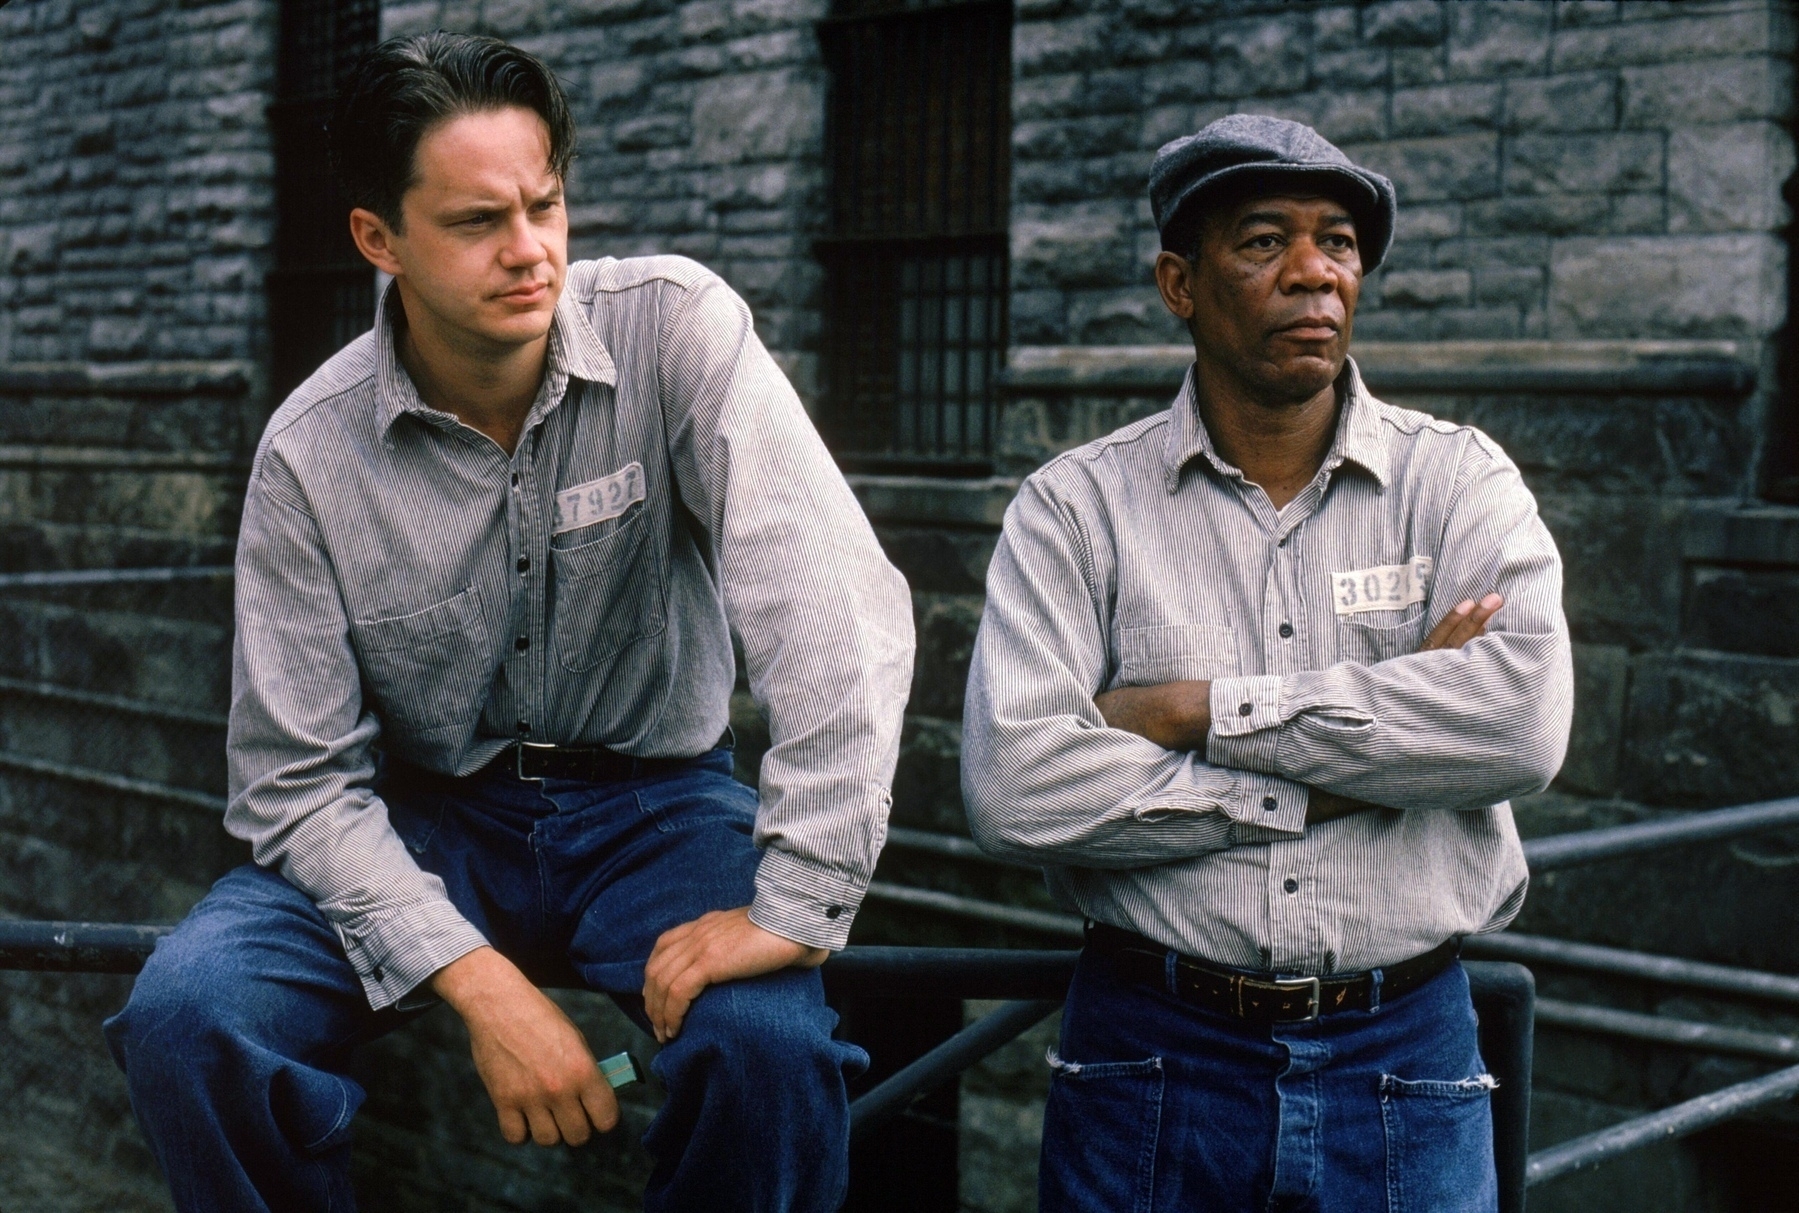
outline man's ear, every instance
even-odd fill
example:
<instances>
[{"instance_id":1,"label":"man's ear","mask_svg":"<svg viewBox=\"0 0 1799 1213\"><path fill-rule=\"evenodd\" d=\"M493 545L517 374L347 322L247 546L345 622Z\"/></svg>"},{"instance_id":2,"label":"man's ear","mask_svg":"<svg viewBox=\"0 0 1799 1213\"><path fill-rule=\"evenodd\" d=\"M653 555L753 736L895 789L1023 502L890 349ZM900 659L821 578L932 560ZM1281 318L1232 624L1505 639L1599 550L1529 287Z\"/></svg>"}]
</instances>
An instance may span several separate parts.
<instances>
[{"instance_id":1,"label":"man's ear","mask_svg":"<svg viewBox=\"0 0 1799 1213\"><path fill-rule=\"evenodd\" d=\"M376 268L391 276L400 276L402 269L394 251L396 239L394 232L380 216L365 208L355 208L349 214L349 224L352 237L360 253Z\"/></svg>"},{"instance_id":2,"label":"man's ear","mask_svg":"<svg viewBox=\"0 0 1799 1213\"><path fill-rule=\"evenodd\" d=\"M1195 305L1191 288L1191 267L1186 259L1172 252L1163 251L1158 254L1154 267L1155 279L1165 306L1174 316L1190 322L1195 312Z\"/></svg>"}]
</instances>

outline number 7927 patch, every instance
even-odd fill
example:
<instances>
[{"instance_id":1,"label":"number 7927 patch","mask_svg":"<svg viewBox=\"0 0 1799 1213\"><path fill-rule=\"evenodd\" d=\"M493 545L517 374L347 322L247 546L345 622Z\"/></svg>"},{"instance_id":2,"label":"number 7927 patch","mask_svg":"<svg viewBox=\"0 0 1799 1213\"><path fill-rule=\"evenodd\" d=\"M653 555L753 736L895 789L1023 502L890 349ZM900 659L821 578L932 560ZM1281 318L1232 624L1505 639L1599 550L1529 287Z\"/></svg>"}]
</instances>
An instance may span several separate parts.
<instances>
[{"instance_id":1,"label":"number 7927 patch","mask_svg":"<svg viewBox=\"0 0 1799 1213\"><path fill-rule=\"evenodd\" d=\"M560 534L622 515L633 504L646 499L644 470L640 462L632 461L619 471L560 492L556 495L553 534Z\"/></svg>"},{"instance_id":2,"label":"number 7927 patch","mask_svg":"<svg viewBox=\"0 0 1799 1213\"><path fill-rule=\"evenodd\" d=\"M1330 574L1335 612L1341 616L1366 612L1399 610L1424 600L1433 566L1432 558L1425 556L1415 556L1405 563Z\"/></svg>"}]
</instances>

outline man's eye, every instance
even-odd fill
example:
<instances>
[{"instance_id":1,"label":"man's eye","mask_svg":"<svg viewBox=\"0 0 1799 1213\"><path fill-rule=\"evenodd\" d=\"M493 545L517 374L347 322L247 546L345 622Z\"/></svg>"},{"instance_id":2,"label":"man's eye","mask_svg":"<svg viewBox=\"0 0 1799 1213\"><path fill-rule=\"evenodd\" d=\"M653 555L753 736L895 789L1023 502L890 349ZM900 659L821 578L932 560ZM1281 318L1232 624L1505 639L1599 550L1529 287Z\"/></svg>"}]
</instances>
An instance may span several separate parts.
<instances>
[{"instance_id":1,"label":"man's eye","mask_svg":"<svg viewBox=\"0 0 1799 1213\"><path fill-rule=\"evenodd\" d=\"M1278 246L1278 237L1271 234L1259 236L1251 239L1247 242L1247 247L1260 250L1269 250Z\"/></svg>"},{"instance_id":2,"label":"man's eye","mask_svg":"<svg viewBox=\"0 0 1799 1213\"><path fill-rule=\"evenodd\" d=\"M490 222L491 216L487 214L481 214L467 217L463 222L463 226L477 227L484 226Z\"/></svg>"}]
</instances>

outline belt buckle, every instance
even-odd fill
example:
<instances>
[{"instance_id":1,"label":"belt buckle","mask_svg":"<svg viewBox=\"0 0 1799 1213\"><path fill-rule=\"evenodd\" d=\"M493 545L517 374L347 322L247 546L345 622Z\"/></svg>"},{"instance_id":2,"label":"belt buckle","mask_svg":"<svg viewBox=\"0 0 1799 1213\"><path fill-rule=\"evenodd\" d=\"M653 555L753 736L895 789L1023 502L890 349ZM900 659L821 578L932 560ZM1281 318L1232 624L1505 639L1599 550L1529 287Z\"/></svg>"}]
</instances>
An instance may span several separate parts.
<instances>
[{"instance_id":1,"label":"belt buckle","mask_svg":"<svg viewBox=\"0 0 1799 1213\"><path fill-rule=\"evenodd\" d=\"M515 773L521 781L543 782L547 776L539 775L535 776L527 774L525 770L525 757L527 750L548 752L559 748L551 743L516 742Z\"/></svg>"},{"instance_id":2,"label":"belt buckle","mask_svg":"<svg viewBox=\"0 0 1799 1213\"><path fill-rule=\"evenodd\" d=\"M1285 1023L1301 1023L1314 1021L1319 1018L1322 1005L1321 981L1317 976L1291 979L1275 979L1272 984L1281 994L1308 990L1310 1000L1308 1013L1297 1018L1282 1018L1277 1016L1277 1021Z\"/></svg>"}]
</instances>

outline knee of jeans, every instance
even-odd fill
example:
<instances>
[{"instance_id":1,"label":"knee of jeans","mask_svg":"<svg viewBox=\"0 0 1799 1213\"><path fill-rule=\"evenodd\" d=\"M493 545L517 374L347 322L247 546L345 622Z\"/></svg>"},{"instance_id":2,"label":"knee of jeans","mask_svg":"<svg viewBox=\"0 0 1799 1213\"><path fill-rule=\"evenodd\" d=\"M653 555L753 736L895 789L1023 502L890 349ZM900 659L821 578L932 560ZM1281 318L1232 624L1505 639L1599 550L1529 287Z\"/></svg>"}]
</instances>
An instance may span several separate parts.
<instances>
[{"instance_id":1,"label":"knee of jeans","mask_svg":"<svg viewBox=\"0 0 1799 1213\"><path fill-rule=\"evenodd\" d=\"M831 1038L837 1017L824 1003L814 973L791 971L711 988L695 1002L681 1036L701 1064L729 1058L730 1064L716 1067L722 1076L728 1075L758 1086L806 1072L860 1071L867 1059L858 1047Z\"/></svg>"},{"instance_id":2,"label":"knee of jeans","mask_svg":"<svg viewBox=\"0 0 1799 1213\"><path fill-rule=\"evenodd\" d=\"M194 1060L195 1053L228 1034L235 1015L234 1002L210 975L182 955L187 950L163 944L152 954L137 979L124 1009L104 1024L105 1035L116 1063L134 1077L171 1070L175 1077Z\"/></svg>"}]
</instances>

